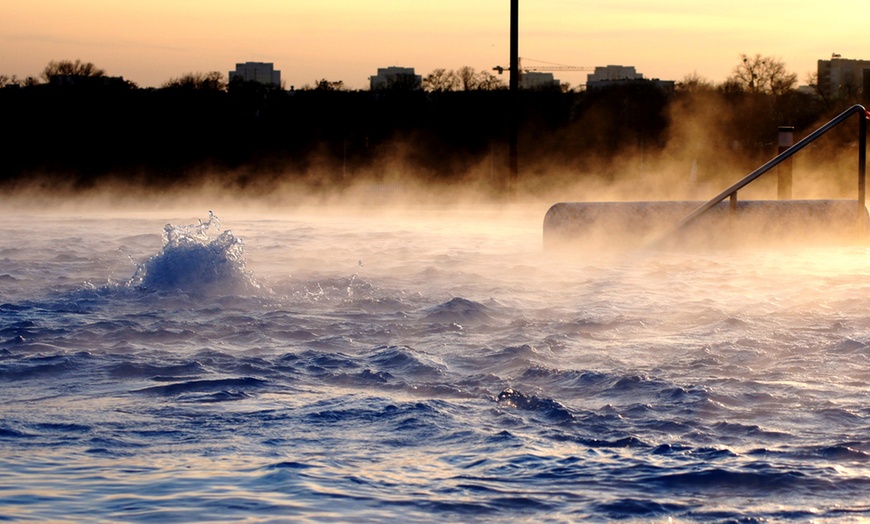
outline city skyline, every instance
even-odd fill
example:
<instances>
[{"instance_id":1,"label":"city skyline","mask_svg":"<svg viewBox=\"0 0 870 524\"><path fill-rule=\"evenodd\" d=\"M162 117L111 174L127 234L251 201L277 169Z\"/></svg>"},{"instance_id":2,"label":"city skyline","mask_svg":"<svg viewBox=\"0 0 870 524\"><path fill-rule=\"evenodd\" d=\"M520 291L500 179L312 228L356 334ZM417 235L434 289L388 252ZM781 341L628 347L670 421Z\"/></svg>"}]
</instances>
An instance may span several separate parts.
<instances>
[{"instance_id":1,"label":"city skyline","mask_svg":"<svg viewBox=\"0 0 870 524\"><path fill-rule=\"evenodd\" d=\"M0 74L36 77L51 60L80 60L92 62L112 76L121 76L147 88L190 72L227 71L234 63L250 61L274 62L287 87L313 84L317 79L340 80L351 89L366 89L370 77L379 66L409 66L424 76L436 68L455 69L466 65L482 71L508 63L509 2L484 0L471 4L450 0L434 4L401 4L394 0L374 0L363 4L340 0L325 0L314 5L299 1L255 0L242 4L218 0L205 9L189 1L127 5L91 0L70 4L53 0L13 1L0 21ZM815 73L817 61L837 53L846 58L870 58L870 44L860 12L868 10L855 0L835 0L827 3L773 0L762 4L745 0L699 4L682 0L662 0L653 6L634 0L613 2L548 0L520 4L520 54L528 64L538 61L578 66L631 65L646 77L678 80L693 73L716 83L726 80L743 53L777 57L804 83L808 74ZM558 72L556 78L574 85L584 83L586 72Z\"/></svg>"}]
</instances>

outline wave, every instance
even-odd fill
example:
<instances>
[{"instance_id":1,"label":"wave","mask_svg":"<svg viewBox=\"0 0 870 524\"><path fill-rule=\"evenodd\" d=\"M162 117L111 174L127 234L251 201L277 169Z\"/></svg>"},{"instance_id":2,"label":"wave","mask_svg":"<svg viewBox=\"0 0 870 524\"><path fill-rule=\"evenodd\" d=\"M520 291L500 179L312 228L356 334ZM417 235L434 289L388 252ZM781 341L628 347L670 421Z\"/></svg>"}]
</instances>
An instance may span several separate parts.
<instances>
[{"instance_id":1,"label":"wave","mask_svg":"<svg viewBox=\"0 0 870 524\"><path fill-rule=\"evenodd\" d=\"M207 371L201 363L195 361L170 365L162 365L133 362L124 362L110 368L109 373L113 378L120 379L150 378L153 380L168 380L163 377L176 377L198 375Z\"/></svg>"},{"instance_id":2,"label":"wave","mask_svg":"<svg viewBox=\"0 0 870 524\"><path fill-rule=\"evenodd\" d=\"M261 388L269 384L266 380L250 377L241 378L209 379L184 381L165 385L149 387L133 391L140 394L164 396L176 396L194 393L207 393L224 395L231 399L245 398L243 390Z\"/></svg>"},{"instance_id":3,"label":"wave","mask_svg":"<svg viewBox=\"0 0 870 524\"><path fill-rule=\"evenodd\" d=\"M47 356L38 354L2 364L0 368L0 379L11 382L34 379L57 378L67 378L73 376L89 362L93 360L92 355L86 351L68 355L63 353L63 348L41 344L37 344L28 348L34 351L47 351L55 354Z\"/></svg>"},{"instance_id":4,"label":"wave","mask_svg":"<svg viewBox=\"0 0 870 524\"><path fill-rule=\"evenodd\" d=\"M424 317L425 321L444 324L487 324L494 323L491 310L483 304L470 300L458 297L456 297L447 302L431 308Z\"/></svg>"},{"instance_id":5,"label":"wave","mask_svg":"<svg viewBox=\"0 0 870 524\"><path fill-rule=\"evenodd\" d=\"M563 423L574 420L572 413L564 406L555 400L548 398L540 398L534 395L530 396L510 388L503 390L498 396L497 404L502 408L531 412L549 422Z\"/></svg>"},{"instance_id":6,"label":"wave","mask_svg":"<svg viewBox=\"0 0 870 524\"><path fill-rule=\"evenodd\" d=\"M210 239L208 232L210 228L220 229L220 220L209 210L209 220L194 225L180 226L169 224L164 227L162 251L141 264L128 284L149 291L177 291L199 294L232 294L251 293L261 288L246 267L243 242L228 230L224 231L215 239Z\"/></svg>"},{"instance_id":7,"label":"wave","mask_svg":"<svg viewBox=\"0 0 870 524\"><path fill-rule=\"evenodd\" d=\"M442 361L408 347L382 347L374 349L364 360L371 366L405 376L424 378L439 378L443 376L448 367Z\"/></svg>"}]
</instances>

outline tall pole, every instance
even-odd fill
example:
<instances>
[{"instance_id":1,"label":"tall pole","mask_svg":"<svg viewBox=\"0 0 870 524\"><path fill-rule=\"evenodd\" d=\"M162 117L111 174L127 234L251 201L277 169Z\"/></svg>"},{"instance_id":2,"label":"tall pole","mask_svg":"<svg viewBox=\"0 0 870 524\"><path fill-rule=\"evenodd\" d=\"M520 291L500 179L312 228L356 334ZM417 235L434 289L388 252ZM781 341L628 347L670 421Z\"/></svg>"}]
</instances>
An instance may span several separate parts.
<instances>
[{"instance_id":1,"label":"tall pole","mask_svg":"<svg viewBox=\"0 0 870 524\"><path fill-rule=\"evenodd\" d=\"M518 11L518 0L511 0L510 38L510 70L509 87L511 93L516 93L518 87L519 73L518 32L519 34Z\"/></svg>"},{"instance_id":2,"label":"tall pole","mask_svg":"<svg viewBox=\"0 0 870 524\"><path fill-rule=\"evenodd\" d=\"M510 67L509 90L510 101L509 116L509 178L507 186L509 193L513 194L518 176L518 113L519 63L519 43L518 0L511 0L510 39Z\"/></svg>"}]
</instances>

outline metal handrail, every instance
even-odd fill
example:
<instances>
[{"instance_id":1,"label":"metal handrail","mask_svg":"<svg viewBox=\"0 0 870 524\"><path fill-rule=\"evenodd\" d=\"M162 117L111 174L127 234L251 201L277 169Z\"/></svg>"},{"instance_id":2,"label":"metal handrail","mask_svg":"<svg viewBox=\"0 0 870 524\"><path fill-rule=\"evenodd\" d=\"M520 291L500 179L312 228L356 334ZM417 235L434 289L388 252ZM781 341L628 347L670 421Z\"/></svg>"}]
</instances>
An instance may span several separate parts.
<instances>
[{"instance_id":1,"label":"metal handrail","mask_svg":"<svg viewBox=\"0 0 870 524\"><path fill-rule=\"evenodd\" d=\"M870 117L870 111L857 103L812 133L775 157L751 173L693 211L678 223L661 238L664 238L676 232L729 197L732 211L737 208L737 192L793 155L856 113L862 114L859 125L858 164L858 200L861 205L865 205L866 153L866 144L867 122Z\"/></svg>"}]
</instances>

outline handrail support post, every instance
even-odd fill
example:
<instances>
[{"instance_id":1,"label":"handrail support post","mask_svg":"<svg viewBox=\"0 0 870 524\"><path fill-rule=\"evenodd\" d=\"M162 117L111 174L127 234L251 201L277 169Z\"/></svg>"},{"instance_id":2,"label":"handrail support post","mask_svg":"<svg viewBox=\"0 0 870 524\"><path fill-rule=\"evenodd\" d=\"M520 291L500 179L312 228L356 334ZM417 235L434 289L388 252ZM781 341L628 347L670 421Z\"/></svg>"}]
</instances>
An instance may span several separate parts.
<instances>
[{"instance_id":1,"label":"handrail support post","mask_svg":"<svg viewBox=\"0 0 870 524\"><path fill-rule=\"evenodd\" d=\"M870 112L865 111L864 115L860 115L859 122L858 161L858 199L861 206L865 206L866 178L866 152L867 130L867 121L870 116Z\"/></svg>"},{"instance_id":2,"label":"handrail support post","mask_svg":"<svg viewBox=\"0 0 870 524\"><path fill-rule=\"evenodd\" d=\"M792 160L790 157L777 167L778 174L777 181L777 198L780 200L790 200L792 196L793 173ZM794 126L778 126L778 154L781 154L794 144Z\"/></svg>"}]
</instances>

